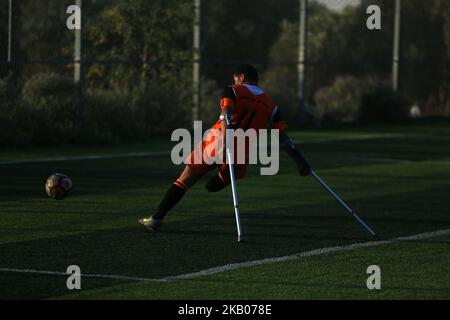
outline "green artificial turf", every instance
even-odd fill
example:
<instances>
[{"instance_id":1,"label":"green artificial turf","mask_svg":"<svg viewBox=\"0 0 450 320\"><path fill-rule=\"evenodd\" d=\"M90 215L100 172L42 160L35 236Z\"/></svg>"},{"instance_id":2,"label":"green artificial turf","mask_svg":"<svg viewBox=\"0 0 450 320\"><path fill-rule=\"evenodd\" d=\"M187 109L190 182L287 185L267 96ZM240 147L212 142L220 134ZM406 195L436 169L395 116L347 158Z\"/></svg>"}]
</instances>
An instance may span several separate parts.
<instances>
[{"instance_id":1,"label":"green artificial turf","mask_svg":"<svg viewBox=\"0 0 450 320\"><path fill-rule=\"evenodd\" d=\"M208 176L186 194L183 200L164 221L162 232L154 234L146 232L137 222L138 218L152 213L166 190L183 168L171 164L169 155L107 159L42 162L0 165L0 268L29 269L65 272L68 265L79 265L83 273L157 278L189 273L227 264L289 255L314 249L370 241L364 229L311 177L300 177L288 156L282 155L280 172L275 176L259 176L258 166L250 169L247 178L238 182L241 217L246 242L237 244L230 188L211 195L203 188ZM81 292L67 291L65 276L0 272L0 299L91 298L147 298L152 299L175 298L186 299L207 298L248 299L351 298L449 298L449 236L418 242L410 242L329 254L293 261L240 269L224 273L190 280L169 282L139 282L99 278L83 278ZM332 131L290 131L297 140L307 140L300 147L319 174L359 213L385 238L402 236L450 228L450 128L406 127L367 130L355 128ZM43 186L46 178L55 171L71 175L75 187L72 196L62 202L47 199ZM382 291L370 291L365 287L366 267L372 264L380 265L382 272ZM77 153L80 149L68 147L59 151L30 150L30 159L91 154L92 149ZM132 145L125 148L127 152L165 151L163 141L158 144ZM8 150L0 153L1 160L14 160L14 153ZM109 147L105 154L116 154L124 151L123 147ZM24 151L19 151L17 159L27 159ZM95 155L105 151L97 148Z\"/></svg>"}]
</instances>

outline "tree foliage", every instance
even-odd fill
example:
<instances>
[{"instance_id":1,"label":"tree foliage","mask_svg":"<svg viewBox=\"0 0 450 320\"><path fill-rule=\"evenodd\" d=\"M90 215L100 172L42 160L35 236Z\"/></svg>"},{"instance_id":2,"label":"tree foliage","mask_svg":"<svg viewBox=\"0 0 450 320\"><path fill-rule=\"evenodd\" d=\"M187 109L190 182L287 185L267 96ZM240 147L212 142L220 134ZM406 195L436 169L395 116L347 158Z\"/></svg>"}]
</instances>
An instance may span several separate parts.
<instances>
[{"instance_id":1,"label":"tree foliage","mask_svg":"<svg viewBox=\"0 0 450 320\"><path fill-rule=\"evenodd\" d=\"M190 114L192 90L192 71L193 1L178 0L83 0L84 90L84 109L85 125L96 132L107 131L104 140L114 136L112 126L121 127L111 119L114 114L119 118L136 122L135 135L167 130L175 126L191 126ZM263 88L271 94L283 110L287 118L295 118L298 109L297 88L299 0L202 0L202 41L202 83L203 119L215 120L219 89L230 83L233 65L244 61L256 64L261 74ZM317 1L310 0L308 10L308 29L306 77L306 95L308 107L316 105L318 97L322 97L321 106L338 89L340 97L347 97L345 90L363 90L354 86L365 80L345 81L341 80L374 78L385 83L391 80L393 42L394 0L370 0L369 4L378 4L382 10L382 30L368 31L366 25L367 14L362 6L351 6L339 11L333 10ZM72 78L73 63L62 63L73 59L74 33L65 27L66 9L74 0L49 0L45 1L13 0L13 60L45 60L45 64L0 64L1 94L7 100L1 102L1 121L4 128L14 126L14 115L27 106L32 109L59 101L68 102L56 92L42 100L34 96L41 93L38 81L44 79L62 83ZM446 0L404 0L402 9L400 83L400 92L411 101L434 114L447 114L450 107L449 69L450 51L450 2ZM0 59L6 60L8 1L0 3ZM112 125L98 126L86 118L97 119L102 110L108 110ZM126 118L121 112L122 106L131 116ZM55 78L55 73L64 77L64 81ZM349 119L338 110L341 119ZM120 137L130 138L125 131ZM67 123L75 126L71 118ZM340 103L332 103L338 109ZM54 92L59 88L50 86ZM4 88L15 88L9 92Z\"/></svg>"}]
</instances>

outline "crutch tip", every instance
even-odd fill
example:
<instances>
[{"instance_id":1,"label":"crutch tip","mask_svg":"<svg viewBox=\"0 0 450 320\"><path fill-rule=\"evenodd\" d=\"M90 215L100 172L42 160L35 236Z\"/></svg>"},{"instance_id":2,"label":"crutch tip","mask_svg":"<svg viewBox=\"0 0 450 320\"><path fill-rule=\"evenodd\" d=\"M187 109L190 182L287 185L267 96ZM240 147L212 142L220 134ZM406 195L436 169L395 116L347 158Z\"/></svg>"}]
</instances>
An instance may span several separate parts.
<instances>
[{"instance_id":1,"label":"crutch tip","mask_svg":"<svg viewBox=\"0 0 450 320\"><path fill-rule=\"evenodd\" d=\"M378 234L374 234L373 237L374 240L378 241L382 241L383 240Z\"/></svg>"},{"instance_id":2,"label":"crutch tip","mask_svg":"<svg viewBox=\"0 0 450 320\"><path fill-rule=\"evenodd\" d=\"M237 241L239 243L243 242L242 241L242 237L240 236L238 236Z\"/></svg>"}]
</instances>

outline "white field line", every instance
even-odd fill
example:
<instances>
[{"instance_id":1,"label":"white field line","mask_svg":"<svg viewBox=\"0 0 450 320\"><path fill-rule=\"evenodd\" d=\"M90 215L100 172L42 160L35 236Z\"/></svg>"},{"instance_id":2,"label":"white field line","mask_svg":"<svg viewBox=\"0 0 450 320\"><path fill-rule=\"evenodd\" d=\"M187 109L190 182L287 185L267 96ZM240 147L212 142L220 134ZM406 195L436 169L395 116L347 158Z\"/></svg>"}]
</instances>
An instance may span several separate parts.
<instances>
[{"instance_id":1,"label":"white field line","mask_svg":"<svg viewBox=\"0 0 450 320\"><path fill-rule=\"evenodd\" d=\"M153 151L151 152L137 152L116 154L96 155L75 156L44 158L25 160L10 160L0 161L0 165L10 165L34 163L57 162L88 160L113 159L118 158L146 157L170 155L170 151ZM307 140L300 140L295 143L302 144L318 144L330 142L349 141L367 140L387 138L411 138L420 136L424 136L414 133L408 134L369 134L354 136L331 138L327 138Z\"/></svg>"},{"instance_id":2,"label":"white field line","mask_svg":"<svg viewBox=\"0 0 450 320\"><path fill-rule=\"evenodd\" d=\"M61 157L47 158L43 158L27 160L12 160L0 161L0 165L6 165L25 164L34 163L57 162L73 161L86 160L93 160L108 159L121 158L142 157L161 156L170 155L170 151L155 151L151 152L144 152L124 153L120 154L98 155L75 156Z\"/></svg>"},{"instance_id":3,"label":"white field line","mask_svg":"<svg viewBox=\"0 0 450 320\"><path fill-rule=\"evenodd\" d=\"M193 273L157 278L150 278L129 276L115 275L89 274L81 274L82 277L101 278L106 278L118 280L145 281L169 281L184 280L196 278L225 272L238 269L262 265L279 262L297 260L308 257L315 256L344 251L350 251L358 249L410 241L414 241L447 235L450 235L450 229L442 230L402 237L394 238L388 240L367 242L363 243L357 243L345 246L329 247L317 249L300 253L287 256L277 257L231 264L203 270ZM0 268L0 272L22 273L51 275L64 276L68 276L68 274L63 272L35 270L31 269Z\"/></svg>"},{"instance_id":4,"label":"white field line","mask_svg":"<svg viewBox=\"0 0 450 320\"><path fill-rule=\"evenodd\" d=\"M49 275L64 276L69 277L67 276L73 275L64 272L48 271L29 269L22 269L4 268L0 268L0 272L24 273L33 274ZM106 278L118 280L124 280L141 281L158 280L156 279L152 279L139 277L127 276L113 275L91 274L80 274L81 277L100 278Z\"/></svg>"},{"instance_id":5,"label":"white field line","mask_svg":"<svg viewBox=\"0 0 450 320\"><path fill-rule=\"evenodd\" d=\"M362 156L339 156L339 159L344 160L369 160L377 162L386 163L413 163L414 161L402 159L389 158L385 158Z\"/></svg>"}]
</instances>

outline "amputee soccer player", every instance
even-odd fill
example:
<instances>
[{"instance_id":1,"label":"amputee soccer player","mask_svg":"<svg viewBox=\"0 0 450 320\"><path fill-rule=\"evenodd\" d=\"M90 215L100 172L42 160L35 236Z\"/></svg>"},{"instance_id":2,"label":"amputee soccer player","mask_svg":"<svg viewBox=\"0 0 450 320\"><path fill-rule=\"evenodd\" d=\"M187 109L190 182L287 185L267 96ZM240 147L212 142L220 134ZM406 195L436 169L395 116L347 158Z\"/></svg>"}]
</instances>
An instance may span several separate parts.
<instances>
[{"instance_id":1,"label":"amputee soccer player","mask_svg":"<svg viewBox=\"0 0 450 320\"><path fill-rule=\"evenodd\" d=\"M293 153L291 146L292 142L285 132L288 126L282 116L279 108L258 85L259 79L257 71L253 66L246 64L238 67L233 74L234 85L228 86L224 89L220 102L221 114L219 119L211 128L220 130L221 134L225 135L227 114L232 114L232 123L234 131L240 128L244 130L253 129L257 131L269 127L280 130L280 143L292 159L296 162L300 175L305 176L310 175L310 168L305 167L304 163ZM227 163L219 164L210 164L203 161L199 163L193 160L199 155L203 155L203 149L213 141L205 140L198 145L186 159L186 166L179 177L166 192L154 215L139 220L146 228L152 231L156 231L161 227L161 222L167 214L182 198L188 189L198 182L201 177L212 170L218 169L217 174L206 183L207 191L216 192L221 190L230 184L230 177ZM244 178L248 163L234 165L236 179Z\"/></svg>"}]
</instances>

